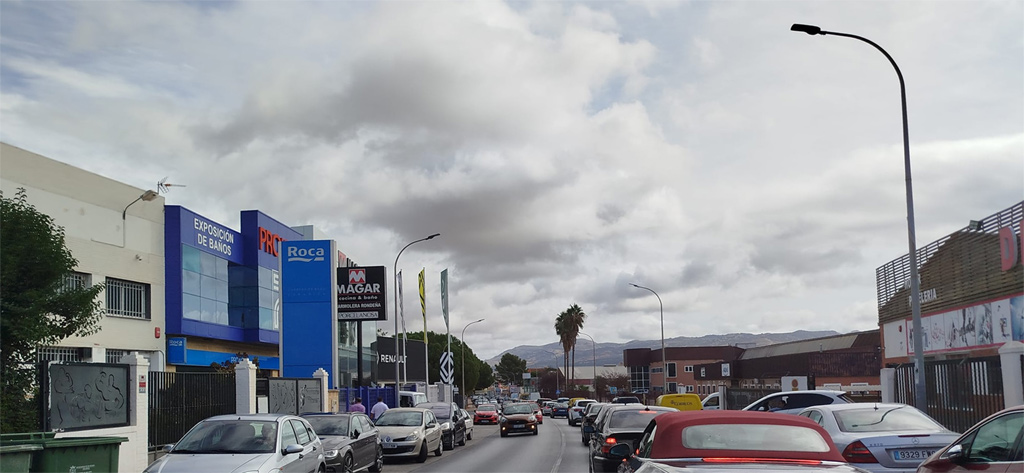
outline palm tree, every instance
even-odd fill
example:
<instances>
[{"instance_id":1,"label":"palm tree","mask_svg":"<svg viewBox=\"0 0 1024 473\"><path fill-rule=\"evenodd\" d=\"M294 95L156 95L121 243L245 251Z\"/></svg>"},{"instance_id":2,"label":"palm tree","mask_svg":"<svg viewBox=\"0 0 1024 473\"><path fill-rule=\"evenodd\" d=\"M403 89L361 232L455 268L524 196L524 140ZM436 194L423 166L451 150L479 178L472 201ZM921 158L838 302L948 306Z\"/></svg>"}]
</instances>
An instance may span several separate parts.
<instances>
[{"instance_id":1,"label":"palm tree","mask_svg":"<svg viewBox=\"0 0 1024 473\"><path fill-rule=\"evenodd\" d=\"M584 324L586 316L584 312L577 304L573 304L563 313L566 319L565 323L570 344L573 350L572 359L572 379L575 380L575 347L578 336Z\"/></svg>"},{"instance_id":2,"label":"palm tree","mask_svg":"<svg viewBox=\"0 0 1024 473\"><path fill-rule=\"evenodd\" d=\"M563 361L564 369L567 374L569 373L569 351L572 346L569 336L569 328L567 312L565 310L557 316L554 326L563 348Z\"/></svg>"}]
</instances>

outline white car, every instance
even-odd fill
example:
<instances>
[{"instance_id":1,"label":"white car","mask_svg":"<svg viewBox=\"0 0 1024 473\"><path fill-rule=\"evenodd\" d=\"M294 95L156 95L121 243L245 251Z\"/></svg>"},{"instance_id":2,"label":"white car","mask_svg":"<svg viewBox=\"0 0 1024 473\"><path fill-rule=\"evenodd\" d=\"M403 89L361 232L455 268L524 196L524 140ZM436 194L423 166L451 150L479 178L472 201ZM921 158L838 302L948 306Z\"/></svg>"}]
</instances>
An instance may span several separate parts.
<instances>
[{"instance_id":1,"label":"white car","mask_svg":"<svg viewBox=\"0 0 1024 473\"><path fill-rule=\"evenodd\" d=\"M569 425L576 425L581 424L584 409L587 405L598 401L591 399L582 399L575 401L574 405L569 407L567 417Z\"/></svg>"},{"instance_id":2,"label":"white car","mask_svg":"<svg viewBox=\"0 0 1024 473\"><path fill-rule=\"evenodd\" d=\"M381 441L385 458L405 458L412 457L421 463L426 461L428 452L433 452L437 457L443 454L442 433L441 426L430 409L418 408L393 408L384 412L375 422Z\"/></svg>"},{"instance_id":3,"label":"white car","mask_svg":"<svg viewBox=\"0 0 1024 473\"><path fill-rule=\"evenodd\" d=\"M798 414L816 422L828 432L837 448L847 462L854 466L877 473L913 473L921 463L933 453L958 439L959 434L949 430L919 410L909 405L896 403L856 403L824 405L806 408Z\"/></svg>"},{"instance_id":4,"label":"white car","mask_svg":"<svg viewBox=\"0 0 1024 473\"><path fill-rule=\"evenodd\" d=\"M782 391L765 396L742 409L748 411L765 411L792 414L797 414L807 407L823 405L855 403L845 391L825 390L806 390L804 391Z\"/></svg>"}]
</instances>

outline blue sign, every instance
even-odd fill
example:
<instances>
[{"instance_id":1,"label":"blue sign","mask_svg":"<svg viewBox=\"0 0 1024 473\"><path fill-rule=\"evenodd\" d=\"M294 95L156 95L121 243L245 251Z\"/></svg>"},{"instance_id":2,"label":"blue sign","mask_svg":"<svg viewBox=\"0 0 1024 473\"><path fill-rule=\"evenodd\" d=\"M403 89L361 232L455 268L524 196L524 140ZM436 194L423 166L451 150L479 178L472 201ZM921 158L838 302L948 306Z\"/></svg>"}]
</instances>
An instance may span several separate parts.
<instances>
[{"instance_id":1,"label":"blue sign","mask_svg":"<svg viewBox=\"0 0 1024 473\"><path fill-rule=\"evenodd\" d=\"M187 339L183 337L169 337L167 340L168 345L167 350L167 362L171 364L187 364Z\"/></svg>"},{"instance_id":2,"label":"blue sign","mask_svg":"<svg viewBox=\"0 0 1024 473\"><path fill-rule=\"evenodd\" d=\"M334 242L330 240L298 240L280 242L280 251L282 291L281 358L283 377L311 377L316 370L322 368L329 373L328 386L333 387L332 379L336 379L337 353L337 318L335 313Z\"/></svg>"}]
</instances>

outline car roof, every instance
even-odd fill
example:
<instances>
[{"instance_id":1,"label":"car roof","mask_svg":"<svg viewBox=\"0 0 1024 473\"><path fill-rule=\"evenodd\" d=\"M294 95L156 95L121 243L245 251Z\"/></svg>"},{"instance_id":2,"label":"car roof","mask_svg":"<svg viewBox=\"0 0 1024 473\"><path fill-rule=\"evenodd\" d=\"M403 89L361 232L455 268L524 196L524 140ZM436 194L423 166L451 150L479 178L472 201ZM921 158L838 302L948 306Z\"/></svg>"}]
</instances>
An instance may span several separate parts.
<instances>
[{"instance_id":1,"label":"car roof","mask_svg":"<svg viewBox=\"0 0 1024 473\"><path fill-rule=\"evenodd\" d=\"M845 461L834 445L829 434L817 423L803 416L755 411L700 410L696 411L677 411L659 415L652 420L657 426L657 433L654 440L653 451L673 451L672 458L699 458L707 456L723 456L723 451L687 448L681 444L684 429L695 425L750 424L783 425L810 428L818 432L829 444L831 450L826 453L795 452L788 453L782 458L828 460L841 462ZM768 458L779 458L767 451L752 451L746 456Z\"/></svg>"},{"instance_id":2,"label":"car roof","mask_svg":"<svg viewBox=\"0 0 1024 473\"><path fill-rule=\"evenodd\" d=\"M275 413L273 414L267 413L261 414L237 414L221 415L210 417L203 420L205 421L243 420L277 421L282 418L291 417L299 417L291 414L285 414Z\"/></svg>"}]
</instances>

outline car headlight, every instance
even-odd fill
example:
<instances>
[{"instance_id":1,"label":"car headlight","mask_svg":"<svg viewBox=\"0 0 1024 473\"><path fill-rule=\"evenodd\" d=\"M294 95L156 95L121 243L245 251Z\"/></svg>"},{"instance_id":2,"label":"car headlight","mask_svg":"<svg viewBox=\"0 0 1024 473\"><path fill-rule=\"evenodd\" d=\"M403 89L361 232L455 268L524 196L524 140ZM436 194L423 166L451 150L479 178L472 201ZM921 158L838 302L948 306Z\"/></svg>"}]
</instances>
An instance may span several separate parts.
<instances>
[{"instance_id":1,"label":"car headlight","mask_svg":"<svg viewBox=\"0 0 1024 473\"><path fill-rule=\"evenodd\" d=\"M412 431L408 436L401 440L406 441L414 441L418 440L419 436L419 432L417 431Z\"/></svg>"},{"instance_id":2,"label":"car headlight","mask_svg":"<svg viewBox=\"0 0 1024 473\"><path fill-rule=\"evenodd\" d=\"M336 458L339 452L336 448L332 450L325 450L324 454L326 459L331 459Z\"/></svg>"},{"instance_id":3,"label":"car headlight","mask_svg":"<svg viewBox=\"0 0 1024 473\"><path fill-rule=\"evenodd\" d=\"M445 422L443 423L442 424L442 430L446 431L451 430L451 423L449 422Z\"/></svg>"}]
</instances>

